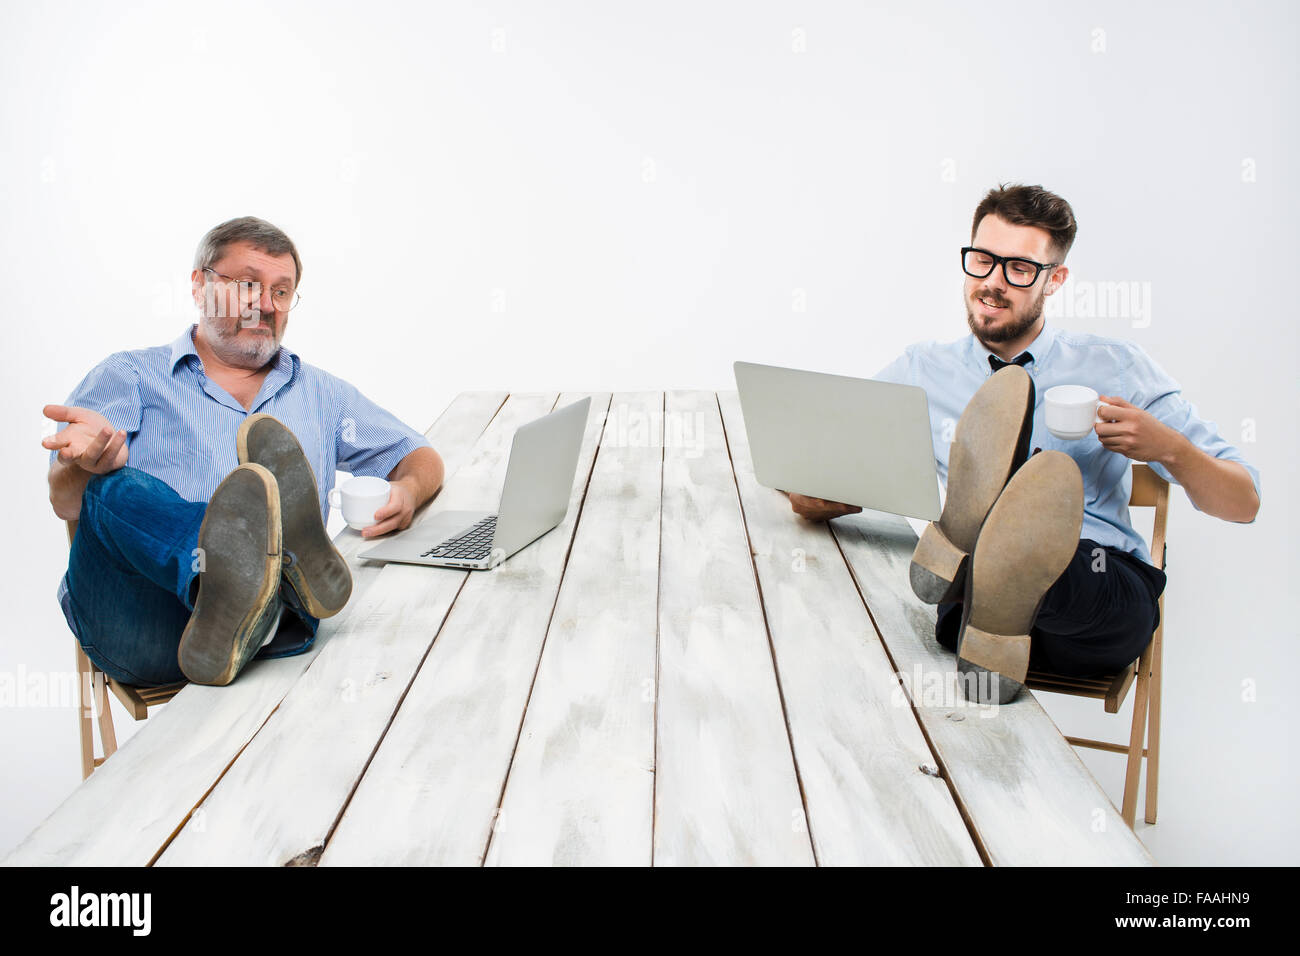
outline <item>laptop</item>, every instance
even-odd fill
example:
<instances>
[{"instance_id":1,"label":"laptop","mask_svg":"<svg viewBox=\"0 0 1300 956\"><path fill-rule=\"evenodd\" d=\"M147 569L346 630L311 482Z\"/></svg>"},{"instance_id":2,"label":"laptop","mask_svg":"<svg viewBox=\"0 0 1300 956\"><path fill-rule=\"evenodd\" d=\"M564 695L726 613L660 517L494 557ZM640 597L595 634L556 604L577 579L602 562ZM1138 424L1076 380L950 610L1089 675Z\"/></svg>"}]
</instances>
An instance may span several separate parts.
<instances>
[{"instance_id":1,"label":"laptop","mask_svg":"<svg viewBox=\"0 0 1300 956\"><path fill-rule=\"evenodd\" d=\"M422 522L386 539L358 556L372 560L478 570L491 569L557 526L567 514L591 399L585 398L518 428L514 436L497 513L452 510L428 515Z\"/></svg>"},{"instance_id":2,"label":"laptop","mask_svg":"<svg viewBox=\"0 0 1300 956\"><path fill-rule=\"evenodd\" d=\"M736 361L734 371L755 474L760 485L918 519L935 520L940 516L939 489L927 397L920 387Z\"/></svg>"}]
</instances>

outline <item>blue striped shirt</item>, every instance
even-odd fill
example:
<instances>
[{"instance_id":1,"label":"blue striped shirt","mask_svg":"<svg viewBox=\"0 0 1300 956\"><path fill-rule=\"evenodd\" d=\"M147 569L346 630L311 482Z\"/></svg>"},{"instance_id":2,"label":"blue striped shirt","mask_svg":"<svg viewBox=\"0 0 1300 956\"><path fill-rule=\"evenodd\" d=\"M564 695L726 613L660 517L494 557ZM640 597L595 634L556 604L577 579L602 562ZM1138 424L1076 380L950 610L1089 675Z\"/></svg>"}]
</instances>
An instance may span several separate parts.
<instances>
[{"instance_id":1,"label":"blue striped shirt","mask_svg":"<svg viewBox=\"0 0 1300 956\"><path fill-rule=\"evenodd\" d=\"M1090 334L1055 330L1045 325L1037 338L1025 349L1034 358L1025 367L1035 385L1035 407L1030 448L1057 449L1073 457L1083 476L1085 505L1081 537L1137 555L1151 564L1148 546L1132 527L1128 506L1131 489L1131 461L1121 454L1104 449L1095 435L1073 441L1057 439L1046 430L1044 396L1049 387L1066 384L1087 385L1102 395L1117 396L1144 410L1189 439L1197 448L1215 458L1243 464L1259 494L1259 474L1232 445L1222 438L1214 423L1200 418L1195 407L1184 398L1178 384L1134 343ZM874 376L878 380L921 386L927 393L939 479L947 485L949 449L955 425L975 391L993 373L987 357L992 354L973 334L951 343L928 342L909 346L904 354ZM1175 480L1164 466L1151 461L1151 468L1168 482Z\"/></svg>"},{"instance_id":2,"label":"blue striped shirt","mask_svg":"<svg viewBox=\"0 0 1300 956\"><path fill-rule=\"evenodd\" d=\"M127 432L128 464L165 482L187 501L207 501L221 481L238 466L236 435L245 418L260 412L274 416L295 434L315 472L323 520L329 521L328 495L338 469L356 475L387 477L408 453L430 444L425 437L367 398L354 385L300 360L298 355L281 345L250 410L206 375L192 338L196 325L192 325L169 345L114 353L94 367L74 389L64 404L97 410L115 427ZM66 592L66 577L58 591L62 606Z\"/></svg>"}]
</instances>

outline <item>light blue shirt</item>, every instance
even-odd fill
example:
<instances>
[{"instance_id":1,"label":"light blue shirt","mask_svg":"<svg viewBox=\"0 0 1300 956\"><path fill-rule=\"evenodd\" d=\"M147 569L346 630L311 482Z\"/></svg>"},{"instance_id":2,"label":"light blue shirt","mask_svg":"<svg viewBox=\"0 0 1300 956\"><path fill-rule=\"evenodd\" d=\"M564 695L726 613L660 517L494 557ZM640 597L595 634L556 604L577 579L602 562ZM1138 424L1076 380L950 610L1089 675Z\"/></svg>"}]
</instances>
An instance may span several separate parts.
<instances>
[{"instance_id":1,"label":"light blue shirt","mask_svg":"<svg viewBox=\"0 0 1300 956\"><path fill-rule=\"evenodd\" d=\"M430 446L425 437L361 394L355 386L301 360L298 355L281 345L249 410L206 375L192 338L196 325L192 325L169 345L114 353L95 366L74 389L64 404L91 408L103 414L115 428L127 431L128 464L167 483L185 500L207 502L221 481L239 465L235 439L241 423L255 412L273 415L296 435L315 474L323 520L329 521L328 495L338 469L356 475L387 477L403 458L416 448ZM65 603L66 579L60 584L60 604Z\"/></svg>"},{"instance_id":2,"label":"light blue shirt","mask_svg":"<svg viewBox=\"0 0 1300 956\"><path fill-rule=\"evenodd\" d=\"M1044 396L1048 389L1063 384L1086 385L1102 395L1119 396L1185 436L1200 450L1217 459L1238 462L1245 467L1259 494L1259 475L1238 450L1221 437L1215 424L1200 418L1194 406L1183 397L1179 385L1134 343L1083 333L1055 330L1046 325L1026 350L1034 357L1025 367L1035 385L1035 404L1030 449L1059 450L1071 456L1081 469L1084 486L1084 515L1080 536L1126 552L1134 552L1151 564L1147 545L1131 526L1128 505L1132 483L1130 458L1103 448L1095 434L1076 441L1058 440L1046 430ZM973 334L950 343L927 342L913 345L874 377L879 380L919 386L927 393L937 468L941 482L947 485L949 449L955 425L973 394L993 372L987 358L992 354ZM1175 480L1165 467L1152 461L1150 467L1169 482Z\"/></svg>"},{"instance_id":3,"label":"light blue shirt","mask_svg":"<svg viewBox=\"0 0 1300 956\"><path fill-rule=\"evenodd\" d=\"M242 422L255 412L273 415L296 435L316 475L323 520L329 520L328 491L333 487L336 469L356 475L387 477L407 453L430 444L423 436L362 395L354 385L302 361L297 354L281 345L249 410L206 375L192 339L193 324L169 345L114 353L94 367L69 396L65 404L91 408L103 414L115 428L126 430L130 465L164 481L188 501L207 501L221 481L239 465L235 439Z\"/></svg>"}]
</instances>

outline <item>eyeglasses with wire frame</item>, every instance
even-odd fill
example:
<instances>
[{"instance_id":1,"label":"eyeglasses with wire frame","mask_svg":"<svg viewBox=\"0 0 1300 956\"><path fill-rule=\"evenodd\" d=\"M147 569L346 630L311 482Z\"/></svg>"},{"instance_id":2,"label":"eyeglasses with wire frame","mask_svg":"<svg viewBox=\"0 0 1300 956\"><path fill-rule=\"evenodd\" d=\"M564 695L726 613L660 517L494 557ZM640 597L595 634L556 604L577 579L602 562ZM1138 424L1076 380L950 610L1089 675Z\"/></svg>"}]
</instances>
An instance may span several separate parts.
<instances>
[{"instance_id":1,"label":"eyeglasses with wire frame","mask_svg":"<svg viewBox=\"0 0 1300 956\"><path fill-rule=\"evenodd\" d=\"M254 280L241 280L220 273L209 267L202 270L236 285L241 304L248 305L260 300L262 291L262 284ZM301 295L293 288L272 288L271 293L272 301L277 312L288 312L301 302Z\"/></svg>"}]
</instances>

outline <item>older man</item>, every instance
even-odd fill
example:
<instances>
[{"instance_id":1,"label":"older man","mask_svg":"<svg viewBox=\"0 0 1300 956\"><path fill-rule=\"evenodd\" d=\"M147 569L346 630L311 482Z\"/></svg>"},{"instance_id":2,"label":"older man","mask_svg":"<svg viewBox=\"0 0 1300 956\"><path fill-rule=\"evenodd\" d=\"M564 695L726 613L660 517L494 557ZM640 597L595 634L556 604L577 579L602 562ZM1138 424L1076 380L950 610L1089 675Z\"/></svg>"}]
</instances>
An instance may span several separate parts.
<instances>
[{"instance_id":1,"label":"older man","mask_svg":"<svg viewBox=\"0 0 1300 956\"><path fill-rule=\"evenodd\" d=\"M1260 504L1258 473L1183 396L1176 382L1132 342L1050 328L1043 317L1045 297L1058 291L1069 272L1064 264L1078 227L1067 201L1036 185L991 189L974 211L971 244L962 250L963 298L970 335L952 342L914 344L875 378L923 387L928 395L938 470L948 489L943 515L925 530L913 558L910 580L919 598L939 605L936 639L958 653L959 668L970 674L998 673L998 688L966 687L1004 702L1017 694L1032 653L1047 668L1080 677L1129 665L1150 642L1166 577L1129 521L1130 461L1148 462L1161 477L1181 484L1197 510L1229 521L1253 522ZM1043 395L1059 384L1087 385L1101 394L1102 403L1094 433L1081 440L1062 440L1046 431ZM791 494L793 511L809 520L827 520L860 508Z\"/></svg>"},{"instance_id":2,"label":"older man","mask_svg":"<svg viewBox=\"0 0 1300 956\"><path fill-rule=\"evenodd\" d=\"M426 440L340 378L305 363L280 344L303 277L299 253L285 232L262 220L247 216L217 225L200 241L190 282L200 318L169 345L114 353L92 369L62 405L46 405L44 415L65 425L42 443L51 453L49 498L58 517L79 522L58 601L87 656L109 676L132 685L160 685L186 679L212 684L227 684L250 659L302 653L313 642L320 619L341 611L351 592L351 575L324 529L336 469L389 479L392 495L362 535L369 538L404 528L443 482L443 462Z\"/></svg>"}]
</instances>

